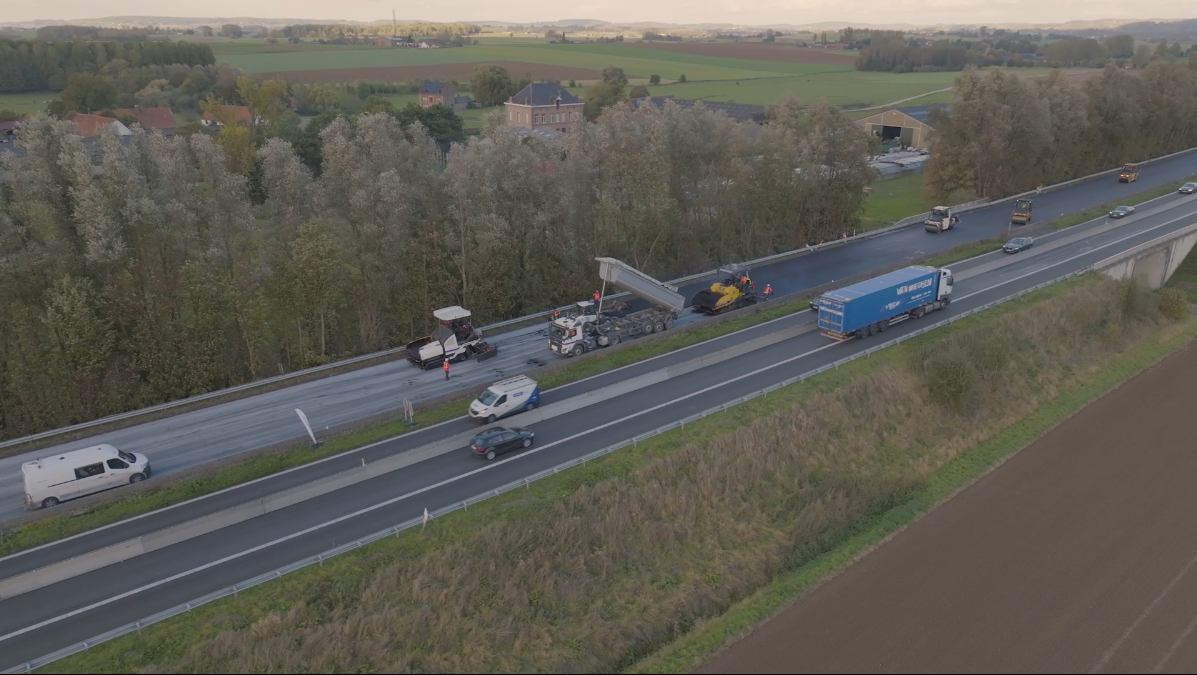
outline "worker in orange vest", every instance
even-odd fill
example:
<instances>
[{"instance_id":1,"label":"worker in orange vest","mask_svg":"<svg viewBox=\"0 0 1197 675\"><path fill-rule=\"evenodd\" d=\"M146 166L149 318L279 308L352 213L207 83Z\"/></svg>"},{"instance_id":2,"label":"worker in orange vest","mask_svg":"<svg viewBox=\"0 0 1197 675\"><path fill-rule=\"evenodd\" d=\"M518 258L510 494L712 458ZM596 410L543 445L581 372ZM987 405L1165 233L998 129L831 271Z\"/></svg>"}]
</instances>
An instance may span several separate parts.
<instances>
[{"instance_id":1,"label":"worker in orange vest","mask_svg":"<svg viewBox=\"0 0 1197 675\"><path fill-rule=\"evenodd\" d=\"M595 290L592 294L592 299L596 304L599 303L601 297L599 292Z\"/></svg>"},{"instance_id":2,"label":"worker in orange vest","mask_svg":"<svg viewBox=\"0 0 1197 675\"><path fill-rule=\"evenodd\" d=\"M443 362L443 366L442 367L444 372L445 380L449 380L450 364L449 359L445 358Z\"/></svg>"},{"instance_id":3,"label":"worker in orange vest","mask_svg":"<svg viewBox=\"0 0 1197 675\"><path fill-rule=\"evenodd\" d=\"M767 284L764 290L764 296L766 300L770 299L772 297L773 291L771 287L771 284Z\"/></svg>"}]
</instances>

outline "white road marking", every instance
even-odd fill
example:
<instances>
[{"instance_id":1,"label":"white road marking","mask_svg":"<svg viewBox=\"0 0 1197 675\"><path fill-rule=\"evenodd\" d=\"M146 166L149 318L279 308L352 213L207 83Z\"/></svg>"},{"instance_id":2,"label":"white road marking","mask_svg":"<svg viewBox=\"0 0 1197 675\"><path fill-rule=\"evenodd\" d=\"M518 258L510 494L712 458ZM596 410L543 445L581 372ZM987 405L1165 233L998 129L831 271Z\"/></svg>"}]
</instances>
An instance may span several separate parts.
<instances>
[{"instance_id":1,"label":"white road marking","mask_svg":"<svg viewBox=\"0 0 1197 675\"><path fill-rule=\"evenodd\" d=\"M182 502L128 518L2 557L0 563L27 554L55 546L117 526L123 526L129 523L152 515L190 504L296 471L341 458L407 437L412 434L420 433L468 418L463 415L421 429L385 439L340 453L281 471ZM807 308L784 316L668 352L565 384L548 391L556 391L643 364L719 340L733 337L745 331L757 329L811 310Z\"/></svg>"},{"instance_id":2,"label":"white road marking","mask_svg":"<svg viewBox=\"0 0 1197 675\"><path fill-rule=\"evenodd\" d=\"M1152 231L1192 217L1197 213L1190 213L1161 224L1140 230L1134 233L1103 245L1094 247L1087 251L1025 273L1007 280L993 284L986 288L955 299L955 301L961 301L1033 275L1054 267L1067 263L1085 256L1094 251L1103 249Z\"/></svg>"},{"instance_id":3,"label":"white road marking","mask_svg":"<svg viewBox=\"0 0 1197 675\"><path fill-rule=\"evenodd\" d=\"M506 459L488 463L484 466L337 518L182 572L149 584L128 591L7 634L0 637L1 642L59 622L214 567L348 520L497 467L508 462L515 461L592 433L711 391L839 345L839 342L833 342L705 388L547 444L539 446Z\"/></svg>"}]
</instances>

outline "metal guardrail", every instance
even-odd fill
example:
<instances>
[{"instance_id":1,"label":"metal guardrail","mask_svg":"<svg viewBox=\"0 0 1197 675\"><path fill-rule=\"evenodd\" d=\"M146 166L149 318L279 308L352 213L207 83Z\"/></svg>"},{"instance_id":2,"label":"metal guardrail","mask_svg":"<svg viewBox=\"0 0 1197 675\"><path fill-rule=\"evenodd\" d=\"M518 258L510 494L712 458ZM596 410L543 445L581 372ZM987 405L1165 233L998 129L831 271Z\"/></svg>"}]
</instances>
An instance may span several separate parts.
<instances>
[{"instance_id":1,"label":"metal guardrail","mask_svg":"<svg viewBox=\"0 0 1197 675\"><path fill-rule=\"evenodd\" d=\"M818 375L874 353L922 335L939 328L1058 283L1091 272L1093 264L1081 269L931 324L815 369L617 443L434 511L429 514L429 521L458 510L465 510L471 506L519 488L528 488L531 483L600 458L611 453L689 424ZM240 592L350 551L421 525L424 518L418 517L351 542L252 578L107 632L4 671L4 673L26 673L109 640L129 634L222 598L236 595Z\"/></svg>"},{"instance_id":2,"label":"metal guardrail","mask_svg":"<svg viewBox=\"0 0 1197 675\"><path fill-rule=\"evenodd\" d=\"M374 359L403 353L405 348L397 347L227 388L153 406L6 441L0 442L0 449L149 414L314 374ZM892 225L748 261L744 265L758 266L844 244L869 239L911 226L925 220L931 214L927 212L907 217ZM551 316L554 311L567 310L571 305L551 309L481 327L483 333ZM951 207L962 213L997 204L1035 195L1034 190L998 199L981 199ZM1117 173L1120 169L1116 168L1044 187L1044 192L1053 191L1099 177ZM672 280L666 283L678 285L718 275L717 268ZM1142 161L1139 166L1160 162L1177 156L1195 152L1197 147ZM610 298L622 298L632 294L624 292L606 296Z\"/></svg>"}]
</instances>

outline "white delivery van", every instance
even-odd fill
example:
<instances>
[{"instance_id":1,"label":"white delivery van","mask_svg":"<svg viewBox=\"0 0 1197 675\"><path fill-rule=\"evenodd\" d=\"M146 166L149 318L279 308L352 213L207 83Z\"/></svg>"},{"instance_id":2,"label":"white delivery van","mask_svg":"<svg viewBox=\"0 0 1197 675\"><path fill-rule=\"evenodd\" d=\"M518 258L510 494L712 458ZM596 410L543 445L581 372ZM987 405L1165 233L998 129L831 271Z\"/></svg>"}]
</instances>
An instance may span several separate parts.
<instances>
[{"instance_id":1,"label":"white delivery van","mask_svg":"<svg viewBox=\"0 0 1197 675\"><path fill-rule=\"evenodd\" d=\"M519 375L496 383L484 391L469 407L469 414L473 419L491 422L507 415L535 408L539 401L539 392L537 383L527 376Z\"/></svg>"},{"instance_id":2,"label":"white delivery van","mask_svg":"<svg viewBox=\"0 0 1197 675\"><path fill-rule=\"evenodd\" d=\"M77 450L48 458L25 462L22 467L24 475L26 508L50 507L67 500L81 497L119 486L138 482L150 476L151 471L148 459L144 455L122 451L109 444L104 444Z\"/></svg>"}]
</instances>

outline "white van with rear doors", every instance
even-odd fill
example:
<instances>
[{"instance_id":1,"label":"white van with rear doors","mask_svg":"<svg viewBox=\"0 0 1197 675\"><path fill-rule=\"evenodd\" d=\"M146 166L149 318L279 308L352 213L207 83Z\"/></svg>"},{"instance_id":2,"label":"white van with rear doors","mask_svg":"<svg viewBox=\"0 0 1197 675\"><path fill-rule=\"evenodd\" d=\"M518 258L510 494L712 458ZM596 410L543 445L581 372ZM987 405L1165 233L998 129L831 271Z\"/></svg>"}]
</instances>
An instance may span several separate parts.
<instances>
[{"instance_id":1,"label":"white van with rear doors","mask_svg":"<svg viewBox=\"0 0 1197 675\"><path fill-rule=\"evenodd\" d=\"M47 508L68 500L85 496L127 484L136 483L149 477L151 473L148 458L142 454L125 452L107 443L98 446L77 450L47 458L26 462L22 465L26 493L25 502L27 508L43 507Z\"/></svg>"},{"instance_id":2,"label":"white van with rear doors","mask_svg":"<svg viewBox=\"0 0 1197 675\"><path fill-rule=\"evenodd\" d=\"M473 419L490 423L502 417L522 411L534 409L539 403L539 392L537 382L526 376L520 375L497 382L487 389L474 401L470 404L468 412Z\"/></svg>"}]
</instances>

